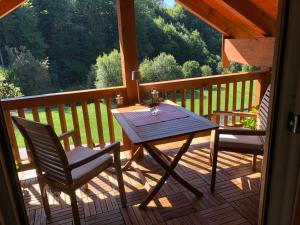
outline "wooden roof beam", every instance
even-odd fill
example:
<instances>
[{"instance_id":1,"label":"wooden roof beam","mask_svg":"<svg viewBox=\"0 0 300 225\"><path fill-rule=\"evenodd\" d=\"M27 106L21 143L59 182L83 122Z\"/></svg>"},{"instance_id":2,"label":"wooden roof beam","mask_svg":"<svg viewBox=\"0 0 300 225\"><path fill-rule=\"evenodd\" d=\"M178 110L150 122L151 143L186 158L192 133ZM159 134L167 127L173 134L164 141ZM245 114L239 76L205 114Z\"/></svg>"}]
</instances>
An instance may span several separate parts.
<instances>
[{"instance_id":1,"label":"wooden roof beam","mask_svg":"<svg viewBox=\"0 0 300 225\"><path fill-rule=\"evenodd\" d=\"M217 1L229 10L240 18L246 23L253 27L257 30L261 32L264 36L275 36L276 30L276 21L260 9L254 4L249 0L217 0Z\"/></svg>"},{"instance_id":2,"label":"wooden roof beam","mask_svg":"<svg viewBox=\"0 0 300 225\"><path fill-rule=\"evenodd\" d=\"M9 13L15 9L27 0L0 0L0 19L2 18Z\"/></svg>"},{"instance_id":3,"label":"wooden roof beam","mask_svg":"<svg viewBox=\"0 0 300 225\"><path fill-rule=\"evenodd\" d=\"M237 38L248 38L250 37L249 33L246 32L232 24L228 19L223 16L214 9L208 5L202 0L176 0L176 2L196 16L198 17L217 30L227 36Z\"/></svg>"}]
</instances>

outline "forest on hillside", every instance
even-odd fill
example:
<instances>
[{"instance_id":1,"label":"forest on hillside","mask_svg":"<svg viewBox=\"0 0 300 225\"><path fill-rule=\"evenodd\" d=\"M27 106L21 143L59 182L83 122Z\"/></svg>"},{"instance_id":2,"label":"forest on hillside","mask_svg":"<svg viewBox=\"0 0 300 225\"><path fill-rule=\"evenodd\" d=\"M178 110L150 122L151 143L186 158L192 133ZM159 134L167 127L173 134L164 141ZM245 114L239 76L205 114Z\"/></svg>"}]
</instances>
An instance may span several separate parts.
<instances>
[{"instance_id":1,"label":"forest on hillside","mask_svg":"<svg viewBox=\"0 0 300 225\"><path fill-rule=\"evenodd\" d=\"M0 21L0 98L28 95L32 95L71 90L121 85L121 70L119 52L117 18L115 6L115 0L30 0ZM220 62L221 35L216 31L178 5L167 9L160 0L135 0L136 14L136 24L138 44L138 55L143 82L177 79L188 77L202 76L253 69L246 66L233 64L227 69L222 68Z\"/></svg>"}]
</instances>

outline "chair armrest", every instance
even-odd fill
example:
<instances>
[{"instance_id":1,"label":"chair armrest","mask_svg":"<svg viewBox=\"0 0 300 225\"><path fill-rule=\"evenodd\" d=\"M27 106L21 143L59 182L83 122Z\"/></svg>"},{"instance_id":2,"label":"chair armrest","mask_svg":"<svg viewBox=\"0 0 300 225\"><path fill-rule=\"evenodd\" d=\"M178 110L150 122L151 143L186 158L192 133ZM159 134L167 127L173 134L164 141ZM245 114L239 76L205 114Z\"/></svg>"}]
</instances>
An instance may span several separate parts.
<instances>
[{"instance_id":1,"label":"chair armrest","mask_svg":"<svg viewBox=\"0 0 300 225\"><path fill-rule=\"evenodd\" d=\"M219 134L224 134L241 135L245 135L260 136L264 136L266 135L266 131L264 130L259 130L243 129L236 129L232 128L230 129L222 128L224 129L219 129L215 131L217 136Z\"/></svg>"},{"instance_id":2,"label":"chair armrest","mask_svg":"<svg viewBox=\"0 0 300 225\"><path fill-rule=\"evenodd\" d=\"M76 134L75 130L70 130L72 131L68 131L64 133L62 133L62 134L58 136L58 139L61 140L59 141L64 140L68 138L71 137L75 146L79 146L79 143L77 137L77 132Z\"/></svg>"},{"instance_id":3,"label":"chair armrest","mask_svg":"<svg viewBox=\"0 0 300 225\"><path fill-rule=\"evenodd\" d=\"M100 150L95 150L93 154L89 156L81 158L68 165L69 169L71 170L81 166L97 158L109 153L113 151L114 153L117 152L119 153L120 151L120 143L118 142L116 142Z\"/></svg>"},{"instance_id":4,"label":"chair armrest","mask_svg":"<svg viewBox=\"0 0 300 225\"><path fill-rule=\"evenodd\" d=\"M248 117L255 117L255 118L257 117L257 113L245 112L231 111L233 112L225 111L215 111L213 114L213 116L233 116Z\"/></svg>"}]
</instances>

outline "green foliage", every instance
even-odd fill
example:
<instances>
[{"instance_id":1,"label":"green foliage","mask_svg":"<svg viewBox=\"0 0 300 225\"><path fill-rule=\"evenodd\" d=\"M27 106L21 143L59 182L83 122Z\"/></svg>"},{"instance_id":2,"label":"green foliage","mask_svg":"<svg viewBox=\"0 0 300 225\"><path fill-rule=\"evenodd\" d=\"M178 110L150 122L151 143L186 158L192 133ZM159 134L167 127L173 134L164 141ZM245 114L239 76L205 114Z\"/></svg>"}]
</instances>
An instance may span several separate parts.
<instances>
[{"instance_id":1,"label":"green foliage","mask_svg":"<svg viewBox=\"0 0 300 225\"><path fill-rule=\"evenodd\" d=\"M256 118L250 117L243 119L242 122L244 128L245 128L254 129L252 130L256 129L256 122L257 122ZM256 110L255 108L250 111L253 113L257 113L257 108Z\"/></svg>"},{"instance_id":2,"label":"green foliage","mask_svg":"<svg viewBox=\"0 0 300 225\"><path fill-rule=\"evenodd\" d=\"M48 70L48 62L45 60L40 61L33 56L29 50L24 47L20 47L19 49L13 48L7 48L8 55L10 64L9 65L8 73L7 77L7 81L16 85L20 87L22 92L26 95L35 95L39 94L48 93L52 91L51 79Z\"/></svg>"},{"instance_id":3,"label":"green foliage","mask_svg":"<svg viewBox=\"0 0 300 225\"><path fill-rule=\"evenodd\" d=\"M2 48L4 50L3 46L14 47L24 46L32 52L33 56L39 58L37 59L42 59L45 55L45 51L47 47L46 43L44 42L44 38L38 28L38 19L35 12L31 2L27 2L4 18L2 24L2 29L0 29L0 40L3 40Z\"/></svg>"},{"instance_id":4,"label":"green foliage","mask_svg":"<svg viewBox=\"0 0 300 225\"><path fill-rule=\"evenodd\" d=\"M210 66L208 65L204 65L202 66L201 67L201 72L203 76L207 76L212 75L212 70Z\"/></svg>"},{"instance_id":5,"label":"green foliage","mask_svg":"<svg viewBox=\"0 0 300 225\"><path fill-rule=\"evenodd\" d=\"M183 65L182 67L182 71L184 75L185 78L188 78L200 76L202 75L202 70L201 72L200 64L196 61L186 61Z\"/></svg>"},{"instance_id":6,"label":"green foliage","mask_svg":"<svg viewBox=\"0 0 300 225\"><path fill-rule=\"evenodd\" d=\"M183 78L183 75L181 66L177 64L177 63L174 57L165 53L162 53L156 57L152 60L146 59L141 63L139 69L141 73L143 83L144 82L148 82L163 81L177 79Z\"/></svg>"},{"instance_id":7,"label":"green foliage","mask_svg":"<svg viewBox=\"0 0 300 225\"><path fill-rule=\"evenodd\" d=\"M113 50L111 53L107 54L102 54L104 55L98 57L96 63L92 68L90 72L90 77L89 79L92 84L94 80L94 85L97 87L105 87L118 86L122 85L121 65L119 52L117 50Z\"/></svg>"},{"instance_id":8,"label":"green foliage","mask_svg":"<svg viewBox=\"0 0 300 225\"><path fill-rule=\"evenodd\" d=\"M19 87L17 87L12 84L7 82L8 71L5 69L0 67L0 98L9 98L18 97L22 96L22 94Z\"/></svg>"}]
</instances>

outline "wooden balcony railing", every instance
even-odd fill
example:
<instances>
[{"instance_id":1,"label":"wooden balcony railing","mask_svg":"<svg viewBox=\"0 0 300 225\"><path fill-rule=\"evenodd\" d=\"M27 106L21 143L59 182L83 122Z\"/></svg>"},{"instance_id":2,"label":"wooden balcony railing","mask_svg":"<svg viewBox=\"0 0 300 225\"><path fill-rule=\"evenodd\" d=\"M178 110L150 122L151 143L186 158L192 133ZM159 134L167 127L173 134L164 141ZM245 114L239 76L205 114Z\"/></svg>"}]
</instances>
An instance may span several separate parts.
<instances>
[{"instance_id":1,"label":"wooden balcony railing","mask_svg":"<svg viewBox=\"0 0 300 225\"><path fill-rule=\"evenodd\" d=\"M74 129L77 133L81 143L86 145L91 148L95 146L103 147L106 143L123 140L123 149L127 149L131 147L127 137L123 133L114 120L109 110L113 103L115 96L119 94L126 97L127 91L125 86L118 87L59 93L1 100L2 105L15 159L21 170L30 168L30 160L22 161L26 146L20 134L13 125L10 115L17 115L52 125L58 134L65 131ZM159 90L163 98L172 100L198 114L210 118L214 110L237 110L241 111L248 110L253 106L258 105L269 81L269 71L262 72L251 72L212 76L161 82L142 84L140 86L141 95L145 100L153 88ZM239 118L229 118L225 117L223 121L225 125L238 122ZM67 140L63 142L65 151L69 151L71 143Z\"/></svg>"}]
</instances>

